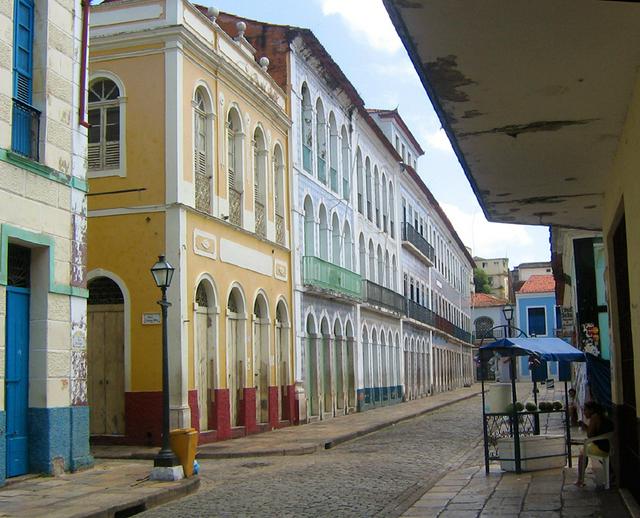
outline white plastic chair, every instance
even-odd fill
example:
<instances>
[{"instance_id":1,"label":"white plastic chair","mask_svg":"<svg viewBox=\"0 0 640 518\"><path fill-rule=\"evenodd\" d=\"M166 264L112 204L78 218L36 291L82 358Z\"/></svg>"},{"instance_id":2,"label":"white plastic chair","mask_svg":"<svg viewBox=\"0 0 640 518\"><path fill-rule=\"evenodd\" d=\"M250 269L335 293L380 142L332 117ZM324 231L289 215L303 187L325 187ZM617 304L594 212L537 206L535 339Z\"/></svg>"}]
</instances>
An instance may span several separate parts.
<instances>
[{"instance_id":1,"label":"white plastic chair","mask_svg":"<svg viewBox=\"0 0 640 518\"><path fill-rule=\"evenodd\" d=\"M613 441L614 433L610 432L605 434L585 439L583 444L585 455L593 461L593 462L598 461L600 467L604 474L604 478L603 482L605 489L610 489L610 461L613 451ZM588 452L588 446L597 441L601 441L606 440L609 445L609 452L602 455ZM597 472L596 474L596 483L600 482Z\"/></svg>"}]
</instances>

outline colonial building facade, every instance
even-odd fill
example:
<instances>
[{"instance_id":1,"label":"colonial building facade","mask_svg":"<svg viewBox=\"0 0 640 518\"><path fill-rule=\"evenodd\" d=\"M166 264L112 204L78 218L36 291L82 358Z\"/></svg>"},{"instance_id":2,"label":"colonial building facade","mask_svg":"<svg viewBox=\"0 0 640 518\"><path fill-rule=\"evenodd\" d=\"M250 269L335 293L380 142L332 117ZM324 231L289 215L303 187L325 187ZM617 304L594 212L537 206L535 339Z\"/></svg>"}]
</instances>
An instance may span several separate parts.
<instances>
[{"instance_id":1,"label":"colonial building facade","mask_svg":"<svg viewBox=\"0 0 640 518\"><path fill-rule=\"evenodd\" d=\"M89 355L90 395L93 434L107 440L143 443L159 442L161 422L161 337L156 301L159 294L147 270L162 252L176 269L168 295L172 306L169 317L171 410L173 427L193 426L200 431L200 442L223 439L278 427L285 421L298 421L293 382L292 290L290 264L291 224L288 127L285 94L268 73L269 63L247 42L241 23L227 34L216 22L217 11L197 7L183 0L160 0L149 2L104 3L92 8L89 102L89 173L92 195L89 206L89 344L96 353Z\"/></svg>"},{"instance_id":2,"label":"colonial building facade","mask_svg":"<svg viewBox=\"0 0 640 518\"><path fill-rule=\"evenodd\" d=\"M85 211L86 129L84 99L86 49L82 44L88 13L84 12L80 2L14 0L0 6L0 24L3 33L0 49L0 244L0 486L9 478L32 472L51 473L77 469L90 465L86 367Z\"/></svg>"},{"instance_id":3,"label":"colonial building facade","mask_svg":"<svg viewBox=\"0 0 640 518\"><path fill-rule=\"evenodd\" d=\"M413 168L422 151L403 122L402 144L392 145L399 134L380 117L381 111L368 112L356 90L310 31L294 27L277 26L224 14L218 19L225 28L241 21L247 24L246 37L273 61L273 76L283 88L289 88L292 129L289 137L293 168L294 252L297 393L301 417L311 420L396 402L426 394L471 382L472 370L470 342L469 276L473 263L439 206ZM405 191L424 193L416 203L424 211L424 231L432 229L442 255L436 264L432 253L415 273L426 294L431 288L431 266L438 269L433 300L421 295L420 308L436 308L428 325L416 328L414 337L402 330L409 311L414 312L409 292L401 293L404 254L400 202L401 178L409 178Z\"/></svg>"}]
</instances>

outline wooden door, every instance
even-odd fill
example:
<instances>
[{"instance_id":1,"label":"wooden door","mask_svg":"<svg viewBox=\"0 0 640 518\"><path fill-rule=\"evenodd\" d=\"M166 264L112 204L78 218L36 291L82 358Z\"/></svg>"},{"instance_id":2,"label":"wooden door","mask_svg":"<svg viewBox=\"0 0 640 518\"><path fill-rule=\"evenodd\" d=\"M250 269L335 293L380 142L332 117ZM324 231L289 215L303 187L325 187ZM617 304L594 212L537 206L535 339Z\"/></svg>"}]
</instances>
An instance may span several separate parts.
<instances>
[{"instance_id":1,"label":"wooden door","mask_svg":"<svg viewBox=\"0 0 640 518\"><path fill-rule=\"evenodd\" d=\"M90 406L90 432L95 435L120 435L124 433L124 313L122 304L111 305L88 305L88 334L87 338L88 370L88 398Z\"/></svg>"},{"instance_id":2,"label":"wooden door","mask_svg":"<svg viewBox=\"0 0 640 518\"><path fill-rule=\"evenodd\" d=\"M196 312L196 323L197 343L196 358L197 380L197 387L199 414L199 425L200 431L204 431L208 429L209 417L210 387L209 374L208 341L210 330L210 319L207 308L200 306Z\"/></svg>"}]
</instances>

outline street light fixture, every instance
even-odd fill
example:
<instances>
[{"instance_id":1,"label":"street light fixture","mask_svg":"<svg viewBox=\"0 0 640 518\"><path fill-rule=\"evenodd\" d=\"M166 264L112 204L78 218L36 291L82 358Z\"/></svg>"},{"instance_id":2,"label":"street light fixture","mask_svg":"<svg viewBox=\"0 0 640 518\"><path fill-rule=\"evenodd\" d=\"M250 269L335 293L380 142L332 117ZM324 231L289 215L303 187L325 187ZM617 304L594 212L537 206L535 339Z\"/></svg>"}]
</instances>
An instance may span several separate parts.
<instances>
[{"instance_id":1,"label":"street light fixture","mask_svg":"<svg viewBox=\"0 0 640 518\"><path fill-rule=\"evenodd\" d=\"M504 317L507 322L507 337L511 337L511 320L512 322L514 308L512 307L514 306L509 303L508 303L503 307L502 311Z\"/></svg>"},{"instance_id":2,"label":"street light fixture","mask_svg":"<svg viewBox=\"0 0 640 518\"><path fill-rule=\"evenodd\" d=\"M183 478L182 466L171 448L169 440L169 421L170 417L169 402L169 381L168 358L167 309L172 304L167 301L166 293L171 283L175 268L166 260L164 255L160 255L157 262L151 267L151 273L157 286L161 289L162 297L158 303L161 307L162 315L162 384L163 406L162 439L162 447L154 459L154 468L151 474L151 479L162 480L175 480Z\"/></svg>"}]
</instances>

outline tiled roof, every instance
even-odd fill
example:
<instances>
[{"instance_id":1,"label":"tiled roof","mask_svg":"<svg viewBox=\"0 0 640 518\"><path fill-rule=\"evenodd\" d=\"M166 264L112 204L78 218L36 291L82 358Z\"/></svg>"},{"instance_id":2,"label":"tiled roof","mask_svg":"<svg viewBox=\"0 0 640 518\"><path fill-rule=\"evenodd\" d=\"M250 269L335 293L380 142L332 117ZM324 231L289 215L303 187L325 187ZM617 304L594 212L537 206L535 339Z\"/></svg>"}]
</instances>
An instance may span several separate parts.
<instances>
[{"instance_id":1,"label":"tiled roof","mask_svg":"<svg viewBox=\"0 0 640 518\"><path fill-rule=\"evenodd\" d=\"M540 293L555 292L555 281L553 275L532 275L522 286L518 291L518 293Z\"/></svg>"},{"instance_id":2,"label":"tiled roof","mask_svg":"<svg viewBox=\"0 0 640 518\"><path fill-rule=\"evenodd\" d=\"M481 293L474 293L472 300L472 307L489 307L504 306L509 302L507 300L499 298L489 294Z\"/></svg>"}]
</instances>

